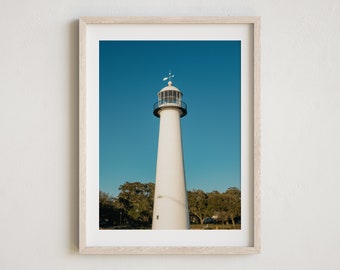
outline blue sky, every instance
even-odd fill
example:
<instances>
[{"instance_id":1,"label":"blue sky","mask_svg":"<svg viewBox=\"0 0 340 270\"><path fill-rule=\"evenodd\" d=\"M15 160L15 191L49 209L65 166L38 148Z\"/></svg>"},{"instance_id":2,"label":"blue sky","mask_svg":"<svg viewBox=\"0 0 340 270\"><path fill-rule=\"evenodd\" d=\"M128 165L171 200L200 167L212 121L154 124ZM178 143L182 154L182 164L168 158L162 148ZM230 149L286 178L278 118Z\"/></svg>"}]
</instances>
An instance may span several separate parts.
<instances>
[{"instance_id":1,"label":"blue sky","mask_svg":"<svg viewBox=\"0 0 340 270\"><path fill-rule=\"evenodd\" d=\"M231 187L240 187L240 131L241 110L240 106L241 68L241 41L100 41L99 51L100 105L100 128L99 132L100 142L100 190L116 196L120 185L127 181L154 182L155 178L159 124L159 119L153 115L153 105L157 100L157 94L167 83L162 80L170 70L174 74L173 85L181 90L188 107L188 114L181 119L182 137L187 188L188 190L201 189L207 192L215 190L222 192Z\"/></svg>"}]
</instances>

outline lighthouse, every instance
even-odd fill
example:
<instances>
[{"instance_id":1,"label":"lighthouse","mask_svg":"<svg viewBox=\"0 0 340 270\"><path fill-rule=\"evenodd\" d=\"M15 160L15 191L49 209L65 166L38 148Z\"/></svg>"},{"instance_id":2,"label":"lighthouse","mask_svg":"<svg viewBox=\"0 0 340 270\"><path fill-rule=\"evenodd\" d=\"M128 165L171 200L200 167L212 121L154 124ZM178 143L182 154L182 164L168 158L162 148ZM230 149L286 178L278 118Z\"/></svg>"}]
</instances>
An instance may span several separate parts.
<instances>
[{"instance_id":1,"label":"lighthouse","mask_svg":"<svg viewBox=\"0 0 340 270\"><path fill-rule=\"evenodd\" d=\"M156 176L154 202L152 229L189 229L189 220L188 207L184 166L182 144L180 118L187 114L187 106L182 100L183 93L173 85L171 79L175 76L169 72L169 76L163 79L168 81L168 85L159 91L158 96L158 100L154 105L154 115L160 119L158 147L156 171Z\"/></svg>"}]
</instances>

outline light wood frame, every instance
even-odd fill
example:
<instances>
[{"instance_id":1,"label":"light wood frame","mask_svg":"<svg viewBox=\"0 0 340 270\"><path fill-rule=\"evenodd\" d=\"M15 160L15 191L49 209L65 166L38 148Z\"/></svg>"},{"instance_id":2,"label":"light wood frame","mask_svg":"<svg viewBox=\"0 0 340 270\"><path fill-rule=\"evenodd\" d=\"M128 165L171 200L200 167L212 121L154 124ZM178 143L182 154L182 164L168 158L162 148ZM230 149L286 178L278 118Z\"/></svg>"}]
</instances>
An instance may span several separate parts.
<instances>
[{"instance_id":1,"label":"light wood frame","mask_svg":"<svg viewBox=\"0 0 340 270\"><path fill-rule=\"evenodd\" d=\"M260 44L260 17L83 17L79 19L79 94L79 200L79 251L83 254L252 254L260 252L260 145ZM253 125L253 179L254 183L253 190L253 214L254 220L253 237L253 245L244 247L224 246L208 247L202 246L136 246L88 246L86 239L86 192L87 174L86 161L87 155L86 142L87 138L86 129L87 121L86 117L87 105L86 101L87 96L86 73L86 38L87 26L96 24L202 24L247 24L253 26L253 68L254 72L253 77Z\"/></svg>"}]
</instances>

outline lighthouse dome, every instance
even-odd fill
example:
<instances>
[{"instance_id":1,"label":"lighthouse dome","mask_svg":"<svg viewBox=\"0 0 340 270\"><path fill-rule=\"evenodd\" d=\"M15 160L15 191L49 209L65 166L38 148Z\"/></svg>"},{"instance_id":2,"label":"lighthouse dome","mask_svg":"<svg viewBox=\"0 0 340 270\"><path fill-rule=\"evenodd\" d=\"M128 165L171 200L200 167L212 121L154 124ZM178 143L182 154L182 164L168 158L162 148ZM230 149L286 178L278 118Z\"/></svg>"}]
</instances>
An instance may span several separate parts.
<instances>
[{"instance_id":1,"label":"lighthouse dome","mask_svg":"<svg viewBox=\"0 0 340 270\"><path fill-rule=\"evenodd\" d=\"M159 93L166 91L170 91L170 90L174 91L181 92L177 87L173 86L171 80L170 82L169 80L168 85L161 89Z\"/></svg>"}]
</instances>

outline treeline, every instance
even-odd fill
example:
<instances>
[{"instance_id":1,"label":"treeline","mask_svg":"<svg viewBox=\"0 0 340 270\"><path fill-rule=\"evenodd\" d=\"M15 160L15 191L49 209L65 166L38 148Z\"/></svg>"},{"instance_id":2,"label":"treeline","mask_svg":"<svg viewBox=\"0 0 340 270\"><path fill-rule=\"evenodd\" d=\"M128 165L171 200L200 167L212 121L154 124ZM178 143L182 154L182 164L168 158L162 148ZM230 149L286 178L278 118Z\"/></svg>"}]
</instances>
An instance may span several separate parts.
<instances>
[{"instance_id":1,"label":"treeline","mask_svg":"<svg viewBox=\"0 0 340 270\"><path fill-rule=\"evenodd\" d=\"M151 229L152 223L154 192L155 187L154 183L126 182L119 187L119 195L115 197L101 191L99 193L99 227L102 229ZM241 223L241 192L238 188L232 187L222 193L215 191L207 193L201 190L196 190L188 191L188 205L191 224L230 224L234 226Z\"/></svg>"}]
</instances>

